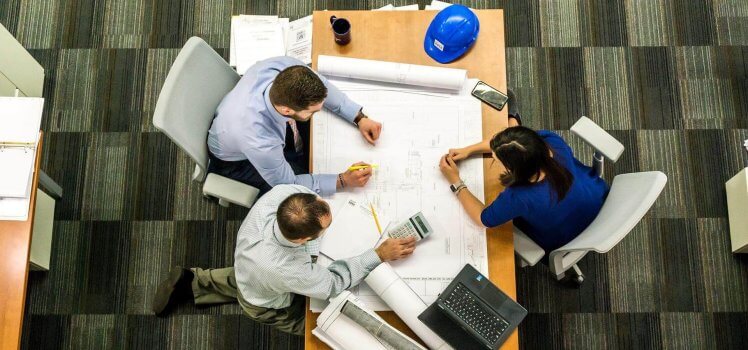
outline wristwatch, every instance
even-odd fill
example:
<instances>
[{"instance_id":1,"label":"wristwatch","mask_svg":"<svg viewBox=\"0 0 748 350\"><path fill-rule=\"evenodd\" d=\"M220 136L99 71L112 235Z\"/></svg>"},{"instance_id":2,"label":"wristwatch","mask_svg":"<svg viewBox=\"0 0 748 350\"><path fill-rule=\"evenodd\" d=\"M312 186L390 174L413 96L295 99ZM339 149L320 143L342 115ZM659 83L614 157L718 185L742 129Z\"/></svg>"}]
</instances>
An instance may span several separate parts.
<instances>
[{"instance_id":1,"label":"wristwatch","mask_svg":"<svg viewBox=\"0 0 748 350\"><path fill-rule=\"evenodd\" d=\"M358 126L360 121L364 118L369 118L361 111L359 111L353 122L356 126Z\"/></svg>"},{"instance_id":2,"label":"wristwatch","mask_svg":"<svg viewBox=\"0 0 748 350\"><path fill-rule=\"evenodd\" d=\"M461 180L458 182L450 185L450 188L453 193L457 193L460 189L464 188L467 186L463 183L465 182Z\"/></svg>"}]
</instances>

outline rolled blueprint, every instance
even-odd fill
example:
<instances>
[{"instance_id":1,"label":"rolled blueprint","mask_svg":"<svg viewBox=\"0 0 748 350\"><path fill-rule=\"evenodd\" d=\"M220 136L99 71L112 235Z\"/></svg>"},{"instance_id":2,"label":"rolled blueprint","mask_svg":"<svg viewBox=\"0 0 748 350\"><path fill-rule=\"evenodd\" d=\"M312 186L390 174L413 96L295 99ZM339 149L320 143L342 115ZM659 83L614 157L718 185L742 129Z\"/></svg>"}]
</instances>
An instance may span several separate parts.
<instances>
[{"instance_id":1,"label":"rolled blueprint","mask_svg":"<svg viewBox=\"0 0 748 350\"><path fill-rule=\"evenodd\" d=\"M408 325L410 329L424 341L430 349L437 350L453 349L418 319L418 315L424 311L427 307L426 303L401 279L388 263L382 263L369 274L365 281L374 292Z\"/></svg>"},{"instance_id":2,"label":"rolled blueprint","mask_svg":"<svg viewBox=\"0 0 748 350\"><path fill-rule=\"evenodd\" d=\"M467 78L467 71L463 69L448 68L392 62L361 59L333 56L319 55L317 69L320 74L355 79L395 83L457 91L461 90Z\"/></svg>"},{"instance_id":3,"label":"rolled blueprint","mask_svg":"<svg viewBox=\"0 0 748 350\"><path fill-rule=\"evenodd\" d=\"M394 349L401 350L422 350L423 348L419 346L411 339L405 336L401 333L397 331L382 320L372 315L361 308L357 305L351 302L346 302L340 312L345 315L368 331L371 334L377 338L384 341Z\"/></svg>"},{"instance_id":4,"label":"rolled blueprint","mask_svg":"<svg viewBox=\"0 0 748 350\"><path fill-rule=\"evenodd\" d=\"M355 350L360 349L383 350L397 350L401 349L412 350L426 350L423 347L388 324L372 311L367 309L352 293L346 291L331 299L329 304L317 318L317 327L311 332L334 350Z\"/></svg>"}]
</instances>

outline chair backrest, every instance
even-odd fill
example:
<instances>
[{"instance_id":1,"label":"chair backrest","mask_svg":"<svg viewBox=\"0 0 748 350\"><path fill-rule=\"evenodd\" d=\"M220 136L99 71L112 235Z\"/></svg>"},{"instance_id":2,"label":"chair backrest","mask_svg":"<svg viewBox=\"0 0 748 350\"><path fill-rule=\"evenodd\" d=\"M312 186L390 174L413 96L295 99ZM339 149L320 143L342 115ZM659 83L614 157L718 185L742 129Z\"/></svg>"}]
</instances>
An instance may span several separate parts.
<instances>
[{"instance_id":1,"label":"chair backrest","mask_svg":"<svg viewBox=\"0 0 748 350\"><path fill-rule=\"evenodd\" d=\"M595 251L599 253L607 252L622 240L639 222L655 202L666 185L667 177L664 173L657 171L620 174L614 178L608 196L595 220L576 238L562 247L555 250L550 254L551 269L555 271L561 271L576 263L588 251ZM582 254L569 254L580 252Z\"/></svg>"},{"instance_id":2,"label":"chair backrest","mask_svg":"<svg viewBox=\"0 0 748 350\"><path fill-rule=\"evenodd\" d=\"M196 180L200 181L204 178L208 160L207 145L207 135L218 105L226 94L235 86L240 77L205 41L198 37L192 37L187 42L178 55L170 70L160 93L155 109L153 120L153 125L165 134L192 158L201 171Z\"/></svg>"}]
</instances>

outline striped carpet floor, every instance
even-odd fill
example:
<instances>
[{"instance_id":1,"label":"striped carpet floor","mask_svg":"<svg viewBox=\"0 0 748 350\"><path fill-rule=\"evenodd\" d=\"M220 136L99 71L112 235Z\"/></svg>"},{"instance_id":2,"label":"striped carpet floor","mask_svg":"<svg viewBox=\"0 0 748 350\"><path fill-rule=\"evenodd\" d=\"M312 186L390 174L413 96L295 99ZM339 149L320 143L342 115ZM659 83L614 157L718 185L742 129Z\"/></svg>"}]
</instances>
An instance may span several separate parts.
<instances>
[{"instance_id":1,"label":"striped carpet floor","mask_svg":"<svg viewBox=\"0 0 748 350\"><path fill-rule=\"evenodd\" d=\"M606 255L591 254L580 263L588 279L580 289L555 283L544 266L517 270L518 299L531 312L520 328L522 349L743 349L748 342L748 256L730 253L724 182L748 164L748 154L739 147L748 136L748 2L744 0L480 0L463 2L474 8L505 8L509 84L519 96L526 125L560 131L584 161L592 152L566 130L583 114L590 117L622 141L627 149L619 162L608 167L607 180L620 173L662 169L669 177L668 186L649 214L624 241ZM242 317L237 304L210 308L180 307L172 317L162 319L149 315L150 298L160 278L174 265L225 266L232 264L235 234L247 211L236 207L225 209L204 200L190 180L190 160L150 123L160 87L180 47L193 35L201 36L227 58L229 43L229 19L232 14L276 14L294 19L318 9L368 9L383 6L390 1L216 0L7 0L0 2L0 20L46 69L43 167L66 191L57 207L51 272L30 274L23 349L301 349L304 339L275 331Z\"/></svg>"}]
</instances>

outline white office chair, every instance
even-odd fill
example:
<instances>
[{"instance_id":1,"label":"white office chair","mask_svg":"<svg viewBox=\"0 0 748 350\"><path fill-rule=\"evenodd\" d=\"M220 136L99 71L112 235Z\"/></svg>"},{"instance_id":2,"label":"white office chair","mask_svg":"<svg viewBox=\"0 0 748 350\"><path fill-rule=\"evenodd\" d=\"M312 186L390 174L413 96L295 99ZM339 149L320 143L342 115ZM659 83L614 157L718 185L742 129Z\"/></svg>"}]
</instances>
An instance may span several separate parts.
<instances>
[{"instance_id":1,"label":"white office chair","mask_svg":"<svg viewBox=\"0 0 748 350\"><path fill-rule=\"evenodd\" d=\"M258 188L212 173L206 175L208 162L207 135L217 107L225 95L236 85L240 77L205 41L198 37L191 37L176 58L164 83L157 102L152 123L189 155L196 164L192 177L193 181L203 182L203 195L218 198L220 205L226 207L231 203L250 208L255 201L259 192Z\"/></svg>"},{"instance_id":2,"label":"white office chair","mask_svg":"<svg viewBox=\"0 0 748 350\"><path fill-rule=\"evenodd\" d=\"M608 195L600 212L595 219L582 233L569 243L551 252L549 256L549 268L559 281L563 278L567 270L572 269L576 272L574 281L580 284L584 281L584 276L576 264L580 260L590 251L601 253L607 252L623 239L638 223L654 203L664 188L668 178L663 172L652 171L617 175L614 179ZM604 157L614 162L619 158L624 148L622 144L588 118L582 117L570 130L596 149L593 159L593 168L602 175ZM545 251L522 232L515 228L514 233L515 252L520 258L522 267L534 265L544 257Z\"/></svg>"}]
</instances>

